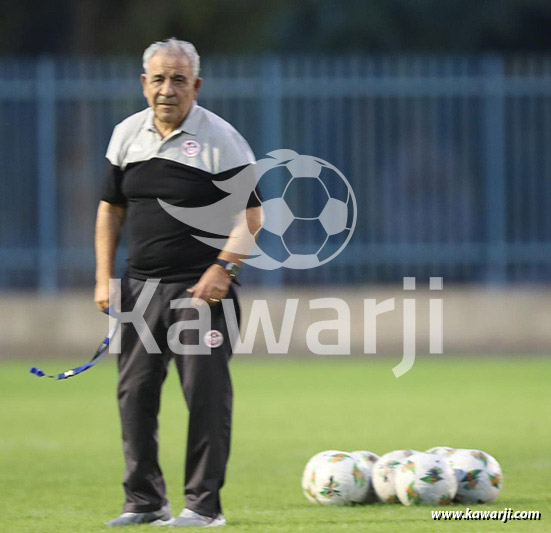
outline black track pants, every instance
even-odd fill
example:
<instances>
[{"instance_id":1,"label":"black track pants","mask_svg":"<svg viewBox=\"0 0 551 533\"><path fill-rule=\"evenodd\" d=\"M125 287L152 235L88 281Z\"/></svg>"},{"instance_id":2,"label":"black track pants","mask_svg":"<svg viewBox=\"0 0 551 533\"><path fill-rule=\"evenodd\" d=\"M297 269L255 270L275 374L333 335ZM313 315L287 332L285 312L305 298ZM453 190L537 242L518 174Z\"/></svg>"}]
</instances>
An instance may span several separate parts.
<instances>
[{"instance_id":1,"label":"black track pants","mask_svg":"<svg viewBox=\"0 0 551 533\"><path fill-rule=\"evenodd\" d=\"M118 395L126 469L123 484L126 498L124 512L145 512L157 510L167 503L165 486L158 460L158 417L161 389L166 376L170 359L175 359L186 403L189 410L189 420L184 489L186 507L202 515L214 517L221 512L219 489L223 486L230 445L232 404L232 387L228 364L232 352L227 325L221 303L211 308L210 345L214 345L210 354L175 354L167 344L168 327L179 321L197 319L196 309L171 309L170 300L189 297L189 283L160 283L144 314L144 318L159 348L162 353L147 353L132 323L121 324L121 353L118 360L119 372ZM122 281L122 311L132 311L145 282L128 278ZM199 331L190 329L181 333L179 338L182 344L198 344ZM227 297L233 300L239 322L239 310L235 287L231 286Z\"/></svg>"}]
</instances>

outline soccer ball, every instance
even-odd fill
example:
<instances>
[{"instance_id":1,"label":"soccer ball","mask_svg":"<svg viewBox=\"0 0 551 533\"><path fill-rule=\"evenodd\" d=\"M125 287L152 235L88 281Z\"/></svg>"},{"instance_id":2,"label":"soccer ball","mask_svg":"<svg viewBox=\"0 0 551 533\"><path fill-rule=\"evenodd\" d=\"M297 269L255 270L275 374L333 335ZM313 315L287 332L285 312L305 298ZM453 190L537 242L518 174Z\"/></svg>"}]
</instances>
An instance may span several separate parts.
<instances>
[{"instance_id":1,"label":"soccer ball","mask_svg":"<svg viewBox=\"0 0 551 533\"><path fill-rule=\"evenodd\" d=\"M458 449L452 454L446 457L455 472L458 484L458 488L455 500L462 503L489 503L494 501L499 495L503 481L503 477L500 465L495 458L488 454L479 450L467 449Z\"/></svg>"},{"instance_id":2,"label":"soccer ball","mask_svg":"<svg viewBox=\"0 0 551 533\"><path fill-rule=\"evenodd\" d=\"M333 454L344 453L337 450L326 450L315 455L308 461L303 472L301 483L303 493L308 500L313 503L318 503L315 497L313 490L316 478L315 468L320 459L326 456Z\"/></svg>"},{"instance_id":3,"label":"soccer ball","mask_svg":"<svg viewBox=\"0 0 551 533\"><path fill-rule=\"evenodd\" d=\"M444 446L438 446L429 449L424 453L433 454L434 454L442 456L448 456L455 452L455 449L450 447Z\"/></svg>"},{"instance_id":4,"label":"soccer ball","mask_svg":"<svg viewBox=\"0 0 551 533\"><path fill-rule=\"evenodd\" d=\"M454 471L445 458L438 455L420 452L410 456L400 465L396 469L395 481L397 494L401 502L405 505L447 505L451 503L457 492L457 482Z\"/></svg>"},{"instance_id":5,"label":"soccer ball","mask_svg":"<svg viewBox=\"0 0 551 533\"><path fill-rule=\"evenodd\" d=\"M263 225L257 234L257 248L262 255L245 260L248 264L266 269L274 269L282 267L297 269L305 269L317 267L331 260L342 251L350 239L356 222L356 202L350 185L342 173L330 163L312 156L300 155L290 150L280 150L267 154L277 161L267 167L259 178L258 187L261 192L264 217Z\"/></svg>"},{"instance_id":6,"label":"soccer ball","mask_svg":"<svg viewBox=\"0 0 551 533\"><path fill-rule=\"evenodd\" d=\"M418 452L408 449L406 450L398 450L390 452L381 456L374 466L372 473L372 480L375 492L380 501L384 503L398 503L399 501L396 491L395 480L396 467L400 465L410 456Z\"/></svg>"},{"instance_id":7,"label":"soccer ball","mask_svg":"<svg viewBox=\"0 0 551 533\"><path fill-rule=\"evenodd\" d=\"M370 503L376 501L376 497L372 481L372 475L373 469L375 464L379 458L379 456L371 452L361 450L363 451L355 451L350 454L356 459L363 468L363 470L368 474L369 489L364 502L362 503Z\"/></svg>"},{"instance_id":8,"label":"soccer ball","mask_svg":"<svg viewBox=\"0 0 551 533\"><path fill-rule=\"evenodd\" d=\"M364 503L369 490L369 484L368 475L360 464L349 454L345 452L337 452L321 456L315 461L310 476L310 484L311 498L321 505L330 506L340 506Z\"/></svg>"}]
</instances>

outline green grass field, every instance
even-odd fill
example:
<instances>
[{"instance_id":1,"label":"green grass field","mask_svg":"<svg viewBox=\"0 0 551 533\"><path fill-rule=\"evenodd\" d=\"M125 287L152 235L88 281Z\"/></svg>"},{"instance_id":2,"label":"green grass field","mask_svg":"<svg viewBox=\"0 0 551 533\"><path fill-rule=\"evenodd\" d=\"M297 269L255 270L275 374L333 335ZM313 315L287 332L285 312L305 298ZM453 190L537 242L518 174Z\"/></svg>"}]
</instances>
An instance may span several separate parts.
<instances>
[{"instance_id":1,"label":"green grass field","mask_svg":"<svg viewBox=\"0 0 551 533\"><path fill-rule=\"evenodd\" d=\"M454 531L551 531L551 407L550 403L551 359L526 357L488 358L431 356L417 362L413 370L397 381L391 371L398 358L275 359L237 360L232 363L235 393L234 430L229 471L223 497L228 532L336 532L340 531L405 532ZM27 374L29 363L40 364L40 360L0 363L2 497L0 530L10 532L90 532L104 530L103 523L121 512L123 463L115 392L116 376L114 361L105 361L84 375L60 383ZM502 465L505 481L500 497L494 504L474 506L478 509L540 510L543 518L538 522L433 522L429 508L381 504L347 508L313 507L300 492L300 476L308 457L323 449L367 449L379 454L405 447L423 450L436 445L480 448L494 455ZM173 367L164 391L161 419L161 460L174 512L179 513L183 504L181 485L187 417ZM43 362L46 370L61 371L67 367L67 361ZM135 526L127 530L154 531L153 526ZM462 504L450 508L465 509Z\"/></svg>"}]
</instances>

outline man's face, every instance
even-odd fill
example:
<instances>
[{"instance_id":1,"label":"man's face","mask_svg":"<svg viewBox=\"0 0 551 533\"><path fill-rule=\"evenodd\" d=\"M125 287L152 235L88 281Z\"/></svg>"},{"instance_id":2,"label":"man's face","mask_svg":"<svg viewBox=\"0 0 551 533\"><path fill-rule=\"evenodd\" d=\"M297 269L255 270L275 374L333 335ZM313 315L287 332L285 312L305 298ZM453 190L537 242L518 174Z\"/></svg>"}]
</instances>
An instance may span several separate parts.
<instances>
[{"instance_id":1,"label":"man's face","mask_svg":"<svg viewBox=\"0 0 551 533\"><path fill-rule=\"evenodd\" d=\"M192 70L186 57L182 55L175 55L161 52L154 55L150 60L146 74L141 75L143 93L154 112L155 119L162 125L175 128L180 125L189 111L202 82L201 78L194 79Z\"/></svg>"}]
</instances>

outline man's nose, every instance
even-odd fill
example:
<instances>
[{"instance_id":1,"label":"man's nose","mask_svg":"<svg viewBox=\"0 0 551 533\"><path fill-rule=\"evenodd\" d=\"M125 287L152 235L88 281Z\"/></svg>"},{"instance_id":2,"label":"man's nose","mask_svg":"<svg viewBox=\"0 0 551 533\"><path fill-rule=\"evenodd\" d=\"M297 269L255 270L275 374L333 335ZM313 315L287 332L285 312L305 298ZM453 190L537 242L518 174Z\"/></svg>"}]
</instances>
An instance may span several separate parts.
<instances>
[{"instance_id":1,"label":"man's nose","mask_svg":"<svg viewBox=\"0 0 551 533\"><path fill-rule=\"evenodd\" d=\"M163 84L162 84L160 93L164 96L170 96L174 95L174 87L172 82L170 79L166 79Z\"/></svg>"}]
</instances>

